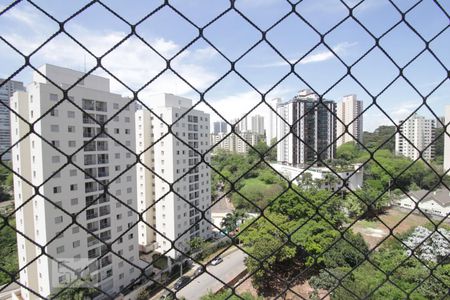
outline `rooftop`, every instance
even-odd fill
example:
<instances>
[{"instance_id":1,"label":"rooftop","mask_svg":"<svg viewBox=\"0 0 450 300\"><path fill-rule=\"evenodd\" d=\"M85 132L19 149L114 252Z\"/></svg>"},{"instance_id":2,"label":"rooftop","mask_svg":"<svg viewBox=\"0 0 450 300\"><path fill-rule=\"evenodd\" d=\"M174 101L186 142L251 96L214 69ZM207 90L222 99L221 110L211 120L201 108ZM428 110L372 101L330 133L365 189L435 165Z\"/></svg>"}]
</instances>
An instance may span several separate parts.
<instances>
[{"instance_id":1,"label":"rooftop","mask_svg":"<svg viewBox=\"0 0 450 300\"><path fill-rule=\"evenodd\" d=\"M449 191L445 189L441 189L431 192L427 190L421 190L409 192L409 196L421 201L422 202L433 200L440 204L440 205L445 207L450 206L450 191Z\"/></svg>"}]
</instances>

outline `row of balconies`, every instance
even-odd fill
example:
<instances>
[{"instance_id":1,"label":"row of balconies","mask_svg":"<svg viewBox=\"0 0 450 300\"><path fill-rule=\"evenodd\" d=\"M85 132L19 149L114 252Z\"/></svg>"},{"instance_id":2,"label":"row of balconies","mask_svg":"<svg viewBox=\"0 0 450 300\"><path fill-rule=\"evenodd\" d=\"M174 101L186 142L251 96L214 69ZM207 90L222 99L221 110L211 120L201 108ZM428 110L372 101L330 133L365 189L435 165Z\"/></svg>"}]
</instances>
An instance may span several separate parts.
<instances>
[{"instance_id":1,"label":"row of balconies","mask_svg":"<svg viewBox=\"0 0 450 300\"><path fill-rule=\"evenodd\" d=\"M85 154L84 157L84 164L87 165L101 164L105 164L109 163L109 155L107 154Z\"/></svg>"}]
</instances>

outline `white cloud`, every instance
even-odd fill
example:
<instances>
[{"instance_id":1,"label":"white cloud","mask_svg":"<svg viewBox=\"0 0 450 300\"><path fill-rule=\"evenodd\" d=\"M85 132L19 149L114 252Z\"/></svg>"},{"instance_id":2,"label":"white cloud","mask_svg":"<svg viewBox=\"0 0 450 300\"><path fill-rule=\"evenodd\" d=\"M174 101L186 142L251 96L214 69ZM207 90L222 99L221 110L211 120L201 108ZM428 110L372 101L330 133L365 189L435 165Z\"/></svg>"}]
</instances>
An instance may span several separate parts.
<instances>
[{"instance_id":1,"label":"white cloud","mask_svg":"<svg viewBox=\"0 0 450 300\"><path fill-rule=\"evenodd\" d=\"M107 55L102 61L102 65L122 81L133 89L139 89L166 67L167 62L136 37L132 36ZM64 34L60 34L32 56L31 62L36 66L49 63L83 71L86 63L88 71L97 63L94 58ZM215 51L211 48L206 47L201 49L186 50L173 61L173 68L178 72L195 87L204 88L210 85L217 76L208 65L208 61L216 55ZM25 29L29 29L28 34L18 34L13 31L4 33L3 37L17 47L28 53L36 49L47 36L49 29L37 31L33 30L34 23L27 20L36 19L35 12L21 7L8 12L10 18L15 26ZM119 31L95 31L77 24L72 24L69 29L71 34L97 56L102 55L125 37L126 33ZM162 92L185 95L193 90L172 72L167 71L141 93L141 97ZM171 57L182 47L173 41L158 37L148 42L164 57ZM112 91L123 94L128 94L128 90L117 81L111 80ZM94 71L99 75L106 75L105 71Z\"/></svg>"},{"instance_id":2,"label":"white cloud","mask_svg":"<svg viewBox=\"0 0 450 300\"><path fill-rule=\"evenodd\" d=\"M227 121L231 122L236 119L241 118L260 102L261 97L257 92L249 90L250 91L240 92L209 102ZM266 102L270 103L270 99L276 98L287 99L287 97L291 97L295 91L288 88L282 88L276 87L266 98ZM248 117L258 114L263 116L267 121L271 110L266 104L260 104L257 108L250 113ZM223 120L205 104L201 103L196 108L203 110L210 114L211 122Z\"/></svg>"},{"instance_id":3,"label":"white cloud","mask_svg":"<svg viewBox=\"0 0 450 300\"><path fill-rule=\"evenodd\" d=\"M329 60L335 57L332 51L326 50L327 51L316 52L318 53L311 54L302 59L298 64L306 64L322 62ZM351 43L347 42L342 42L331 48L336 54L341 55L345 55L346 51L350 48L355 46L358 44L355 42ZM257 68L261 68L280 67L286 66L287 63L284 61L277 61L275 62L271 62L262 64L252 65L251 67ZM289 63L293 64L297 62L298 59L289 59Z\"/></svg>"},{"instance_id":4,"label":"white cloud","mask_svg":"<svg viewBox=\"0 0 450 300\"><path fill-rule=\"evenodd\" d=\"M240 118L254 107L256 103L258 103L261 97L257 92L253 91L246 91L227 96L217 100L211 101L210 102L211 105L228 121L238 118ZM209 107L202 103L197 108L203 110L211 115L211 121L218 121L222 119L214 113Z\"/></svg>"}]
</instances>

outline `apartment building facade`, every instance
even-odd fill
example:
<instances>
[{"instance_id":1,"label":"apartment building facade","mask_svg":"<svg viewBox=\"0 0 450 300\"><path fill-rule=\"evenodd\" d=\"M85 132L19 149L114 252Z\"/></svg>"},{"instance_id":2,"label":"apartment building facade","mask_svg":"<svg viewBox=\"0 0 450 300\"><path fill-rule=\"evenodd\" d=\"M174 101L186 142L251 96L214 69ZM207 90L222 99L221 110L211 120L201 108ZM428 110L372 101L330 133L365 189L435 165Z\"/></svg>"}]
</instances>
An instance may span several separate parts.
<instances>
[{"instance_id":1,"label":"apartment building facade","mask_svg":"<svg viewBox=\"0 0 450 300\"><path fill-rule=\"evenodd\" d=\"M264 136L258 134L254 132L246 131L248 132L241 132L237 134L232 133L230 134L222 134L224 133L216 134L211 134L211 146L215 146L214 151L221 149L231 152L242 154L247 153L251 148L251 146L255 146L259 142L264 140Z\"/></svg>"},{"instance_id":2,"label":"apartment building facade","mask_svg":"<svg viewBox=\"0 0 450 300\"><path fill-rule=\"evenodd\" d=\"M2 79L0 79L0 129L0 156L3 161L8 161L11 159L11 155L10 151L6 151L11 147L10 111L9 107L10 99L15 91L24 91L24 87L22 82L11 80L6 82Z\"/></svg>"},{"instance_id":3,"label":"apartment building facade","mask_svg":"<svg viewBox=\"0 0 450 300\"><path fill-rule=\"evenodd\" d=\"M73 270L82 271L83 278L90 278L93 284L110 295L114 295L134 281L141 273L124 259L139 265L138 248L136 201L136 172L131 166L135 159L131 152L135 149L134 122L134 105L130 105L113 117L130 100L110 92L108 79L91 74L68 91L68 98L60 102L64 97L60 88L66 89L82 77L84 73L51 65L44 65L38 69L45 77L35 72L32 83L27 86L27 92L16 92L11 101L11 108L34 125L36 133L25 138L12 149L13 169L23 177L14 176L14 186L17 229L36 243L32 243L21 235L17 235L19 267L26 267L20 274L20 282L40 295L49 296L54 289L77 279ZM12 114L11 121L12 139L15 143L29 132L29 126L23 121ZM22 287L20 296L24 299L38 299L36 295ZM45 247L46 255L36 258L40 253L40 245ZM117 255L110 252L105 243L113 242L112 249ZM116 141L101 131L102 126ZM39 187L39 194L35 193L34 186ZM68 164L66 153L73 162ZM51 79L57 86L45 78Z\"/></svg>"},{"instance_id":4,"label":"apartment building facade","mask_svg":"<svg viewBox=\"0 0 450 300\"><path fill-rule=\"evenodd\" d=\"M337 138L336 145L338 147L345 143L358 141L358 142L362 143L363 129L363 116L359 114L361 114L363 110L363 102L357 99L357 97L354 93L343 97L341 102L337 104L336 117L337 115L336 126L336 134Z\"/></svg>"},{"instance_id":5,"label":"apartment building facade","mask_svg":"<svg viewBox=\"0 0 450 300\"><path fill-rule=\"evenodd\" d=\"M254 115L252 116L251 117L251 132L253 132L259 135L265 135L264 122L264 117L260 115Z\"/></svg>"},{"instance_id":6,"label":"apartment building facade","mask_svg":"<svg viewBox=\"0 0 450 300\"><path fill-rule=\"evenodd\" d=\"M277 145L277 161L284 164L295 166L301 166L306 164L317 163L317 159L322 160L333 159L335 156L336 146L335 142L336 130L336 121L335 117L336 105L335 101L323 99L321 102L318 95L314 94L311 90L301 90L294 98L287 102L278 104L277 108L277 112L285 122L278 122L277 140L282 140Z\"/></svg>"},{"instance_id":7,"label":"apartment building facade","mask_svg":"<svg viewBox=\"0 0 450 300\"><path fill-rule=\"evenodd\" d=\"M172 247L171 241L174 241L175 247L185 253L190 250L190 240L195 237L210 238L212 230L210 222L211 218L208 208L211 202L210 180L210 169L202 160L202 154L206 162L210 163L210 156L208 152L210 146L209 127L210 122L208 114L198 110L192 110L192 100L169 94L154 95L145 101L150 110L143 107L136 112L136 127L137 153L141 155L141 161L137 168L138 210L143 213L144 222L139 223L139 242L141 250L145 252L156 251L175 259L180 258L183 254ZM168 131L170 125L173 133Z\"/></svg>"},{"instance_id":8,"label":"apartment building facade","mask_svg":"<svg viewBox=\"0 0 450 300\"><path fill-rule=\"evenodd\" d=\"M269 104L271 108L267 109L269 110L268 117L265 122L266 143L269 147L271 145L273 140L277 138L277 129L279 125L281 126L281 124L278 124L280 122L279 118L280 119L276 113L278 104L282 102L281 98L275 98L271 100L270 99Z\"/></svg>"},{"instance_id":9,"label":"apartment building facade","mask_svg":"<svg viewBox=\"0 0 450 300\"><path fill-rule=\"evenodd\" d=\"M450 170L450 124L449 126L450 120L450 105L445 106L445 118L443 123L448 126L447 127L446 132L444 136L444 172Z\"/></svg>"},{"instance_id":10,"label":"apartment building facade","mask_svg":"<svg viewBox=\"0 0 450 300\"><path fill-rule=\"evenodd\" d=\"M406 120L401 120L399 132L396 133L395 138L395 151L397 155L402 155L411 159L415 160L420 158L420 154L422 151L422 158L428 161L434 158L435 151L434 140L436 124L436 119L426 119L425 117L415 114Z\"/></svg>"},{"instance_id":11,"label":"apartment building facade","mask_svg":"<svg viewBox=\"0 0 450 300\"><path fill-rule=\"evenodd\" d=\"M213 122L213 132L214 134L223 133L227 133L227 123L223 121L215 121L217 122Z\"/></svg>"}]
</instances>

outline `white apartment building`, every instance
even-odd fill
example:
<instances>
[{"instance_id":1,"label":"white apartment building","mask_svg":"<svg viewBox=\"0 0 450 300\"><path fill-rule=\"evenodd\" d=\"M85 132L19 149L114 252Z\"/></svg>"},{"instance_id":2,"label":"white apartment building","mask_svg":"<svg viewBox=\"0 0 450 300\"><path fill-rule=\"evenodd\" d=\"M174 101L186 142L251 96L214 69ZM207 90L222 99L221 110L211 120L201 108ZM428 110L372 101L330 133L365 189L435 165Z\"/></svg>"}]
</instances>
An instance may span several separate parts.
<instances>
[{"instance_id":1,"label":"white apartment building","mask_svg":"<svg viewBox=\"0 0 450 300\"><path fill-rule=\"evenodd\" d=\"M340 170L336 172L339 176L338 178L328 167L313 167L301 168L275 163L269 164L278 172L289 180L295 180L292 182L298 185L303 185L303 181L304 175L310 174L310 179L322 189L329 189L336 191L340 189L347 190L349 189L354 191L363 187L363 176L364 170L361 164L354 164L350 166L345 170ZM326 180L328 176L333 177L335 181L329 182ZM346 180L345 185L343 181L339 178Z\"/></svg>"},{"instance_id":2,"label":"white apartment building","mask_svg":"<svg viewBox=\"0 0 450 300\"><path fill-rule=\"evenodd\" d=\"M419 151L423 151L422 158L428 161L434 158L434 144L433 142L435 133L436 119L426 119L425 117L415 114L408 119L400 121L400 131L395 136L395 151L397 155L402 155L413 160L419 159L420 155Z\"/></svg>"},{"instance_id":3,"label":"white apartment building","mask_svg":"<svg viewBox=\"0 0 450 300\"><path fill-rule=\"evenodd\" d=\"M201 163L201 155L209 150L209 115L199 110L192 110L192 100L169 94L162 94L151 97L144 102L150 109L143 107L136 112L136 125L137 153L141 154L141 162L137 168L137 184L138 210L144 213L144 222L139 223L139 244L143 252L156 251L176 259L183 255L178 251L174 250L171 241L175 241L175 247L185 252L189 251L189 241L194 237L210 238L212 232L210 222L211 218L209 208L211 201L210 180L210 170L205 163ZM210 162L210 153L203 156L206 162ZM173 134L169 133L167 125L171 125Z\"/></svg>"},{"instance_id":4,"label":"white apartment building","mask_svg":"<svg viewBox=\"0 0 450 300\"><path fill-rule=\"evenodd\" d=\"M223 133L215 134L211 134L211 146L215 146L214 151L221 149L231 152L242 154L247 153L250 149L250 145L254 146L264 138L262 136L254 132L246 131L248 132L241 132L237 134L232 133L228 135Z\"/></svg>"},{"instance_id":5,"label":"white apartment building","mask_svg":"<svg viewBox=\"0 0 450 300\"><path fill-rule=\"evenodd\" d=\"M253 115L251 118L251 132L253 132L259 135L265 135L264 122L264 117L260 115Z\"/></svg>"},{"instance_id":6,"label":"white apartment building","mask_svg":"<svg viewBox=\"0 0 450 300\"><path fill-rule=\"evenodd\" d=\"M446 133L444 137L444 172L445 172L450 169L450 120L450 105L445 106L445 119L444 124L448 126L447 127Z\"/></svg>"},{"instance_id":7,"label":"white apartment building","mask_svg":"<svg viewBox=\"0 0 450 300\"><path fill-rule=\"evenodd\" d=\"M129 261L139 265L137 228L136 199L136 171L129 167L136 160L132 153L135 149L134 122L134 106L128 106L105 125L105 129L117 142L103 134L99 124L103 124L121 109L130 100L110 92L109 79L90 75L68 91L68 98L59 103L64 97L60 89L67 89L85 73L51 65L44 65L38 69L44 76L55 82L56 86L35 71L32 82L27 87L27 92L16 92L11 101L11 108L28 121L34 123L35 134L28 136L12 149L13 169L25 179L14 176L14 186L17 229L36 243L26 240L21 234L17 235L19 267L27 266L20 274L20 283L46 298L54 289L76 279L72 270L83 270L82 277L90 277L93 283L110 295L114 295L127 286L140 274L139 270L109 251L103 242L111 242L117 239L112 246L113 251ZM11 114L12 142L16 142L28 133L30 128L23 120ZM41 299L23 287L20 294L23 299ZM37 245L45 246L45 253L49 255L34 259L42 253ZM67 160L64 154L71 155L73 164L66 164ZM39 187L39 194L35 193L33 186ZM72 213L77 223L73 224ZM104 191L103 184L109 184Z\"/></svg>"},{"instance_id":8,"label":"white apartment building","mask_svg":"<svg viewBox=\"0 0 450 300\"><path fill-rule=\"evenodd\" d=\"M265 127L266 139L266 143L269 147L272 143L272 140L277 138L277 128L279 120L279 116L275 113L277 110L277 106L282 102L281 98L275 98L268 102L273 110L269 109L269 110L268 118L266 118Z\"/></svg>"},{"instance_id":9,"label":"white apartment building","mask_svg":"<svg viewBox=\"0 0 450 300\"><path fill-rule=\"evenodd\" d=\"M357 141L362 142L363 130L363 115L359 116L363 110L363 102L357 99L357 95L351 94L343 97L341 102L337 104L336 115L337 115L336 126L336 135L337 139L336 146L338 147L345 143L350 142L357 140ZM348 126L346 131L345 126Z\"/></svg>"},{"instance_id":10,"label":"white apartment building","mask_svg":"<svg viewBox=\"0 0 450 300\"><path fill-rule=\"evenodd\" d=\"M10 151L7 151L11 145L10 115L10 110L8 109L11 98L15 91L24 91L24 87L22 82L11 80L7 81L0 79L0 117L0 156L3 161L10 160L11 156Z\"/></svg>"},{"instance_id":11,"label":"white apartment building","mask_svg":"<svg viewBox=\"0 0 450 300\"><path fill-rule=\"evenodd\" d=\"M281 163L293 166L300 166L316 162L317 159L321 160L334 159L336 148L335 142L336 128L336 122L335 115L336 105L334 101L325 99L319 104L319 97L310 90L301 90L294 98L287 102L278 104L277 108L277 112L285 122L278 122L277 140L282 142L277 143L277 161Z\"/></svg>"},{"instance_id":12,"label":"white apartment building","mask_svg":"<svg viewBox=\"0 0 450 300\"><path fill-rule=\"evenodd\" d=\"M236 132L247 132L248 130L248 119L249 118L245 117L241 120L237 119L233 120L232 124L236 124L235 131Z\"/></svg>"}]
</instances>

